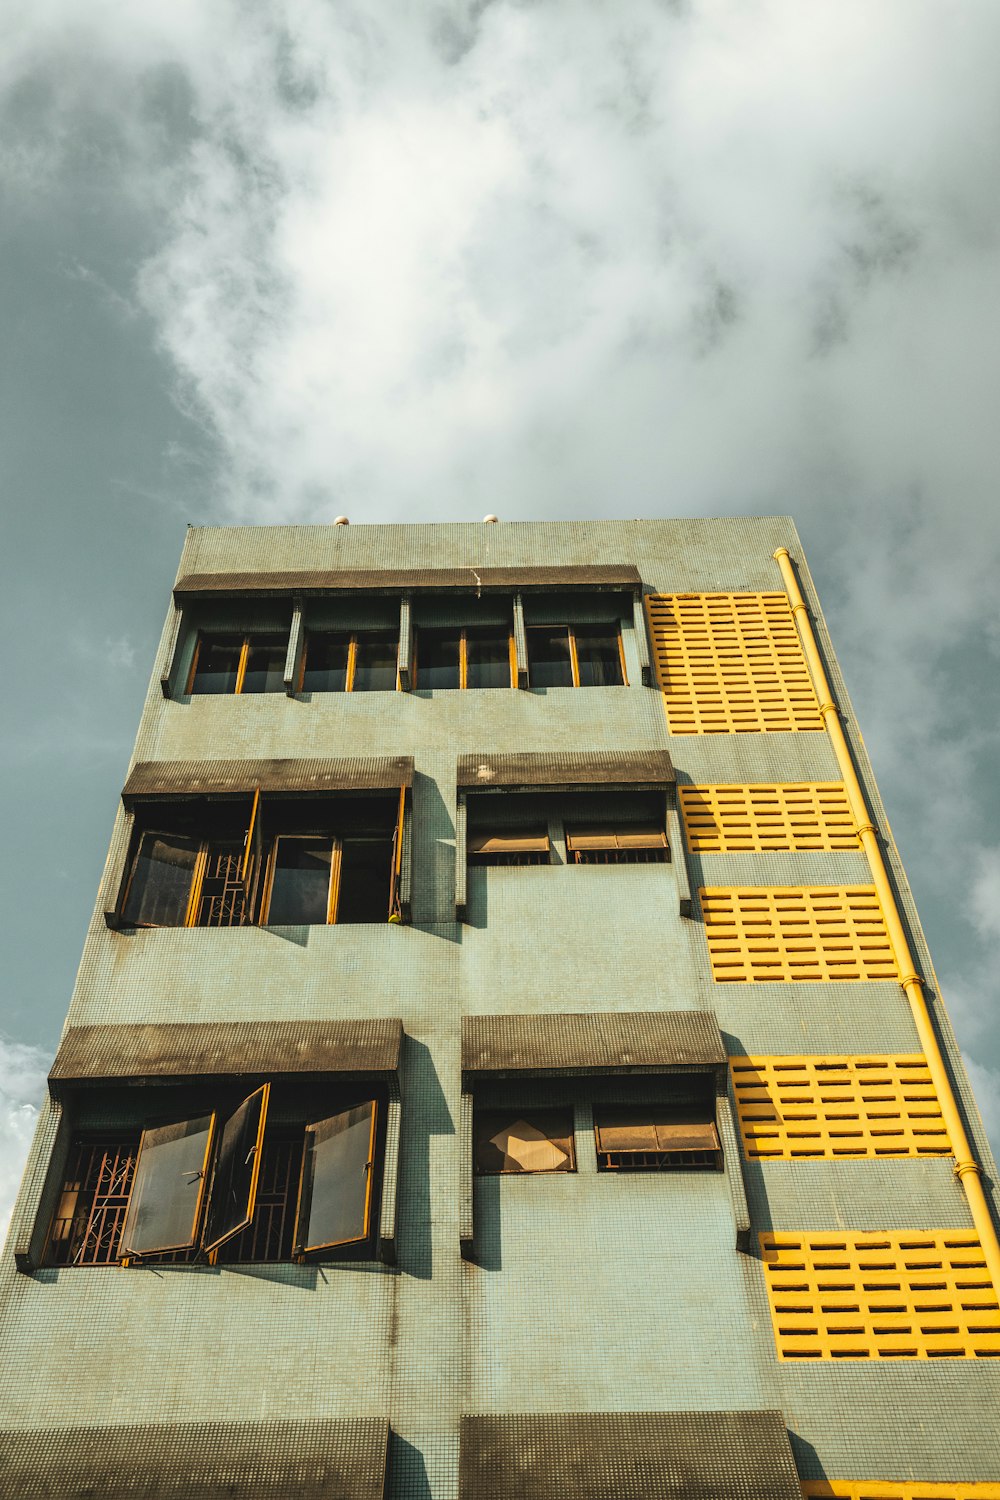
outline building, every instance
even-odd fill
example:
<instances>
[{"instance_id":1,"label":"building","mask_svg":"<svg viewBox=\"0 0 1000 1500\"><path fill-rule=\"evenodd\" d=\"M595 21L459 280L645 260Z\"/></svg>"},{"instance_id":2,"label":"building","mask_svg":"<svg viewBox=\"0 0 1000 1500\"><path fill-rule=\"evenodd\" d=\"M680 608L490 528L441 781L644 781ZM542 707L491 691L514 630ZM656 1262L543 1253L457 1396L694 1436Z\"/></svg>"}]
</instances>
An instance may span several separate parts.
<instances>
[{"instance_id":1,"label":"building","mask_svg":"<svg viewBox=\"0 0 1000 1500\"><path fill-rule=\"evenodd\" d=\"M990 1157L914 909L791 521L727 520L189 530L46 1103L2 1262L2 1496L306 1497L310 1500L596 1500L1000 1497L1000 1275Z\"/></svg>"}]
</instances>

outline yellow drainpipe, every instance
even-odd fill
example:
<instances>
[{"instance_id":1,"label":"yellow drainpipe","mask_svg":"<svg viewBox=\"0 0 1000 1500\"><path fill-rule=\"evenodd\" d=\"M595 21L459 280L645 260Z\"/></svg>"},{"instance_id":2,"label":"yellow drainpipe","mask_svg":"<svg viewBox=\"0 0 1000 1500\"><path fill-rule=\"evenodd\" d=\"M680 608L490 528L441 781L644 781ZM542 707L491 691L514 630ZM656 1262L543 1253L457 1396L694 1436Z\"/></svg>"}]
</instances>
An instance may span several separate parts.
<instances>
[{"instance_id":1,"label":"yellow drainpipe","mask_svg":"<svg viewBox=\"0 0 1000 1500\"><path fill-rule=\"evenodd\" d=\"M973 1155L930 1016L921 978L917 973L883 857L820 654L804 599L787 548L781 547L774 552L789 597L825 725L836 756L858 834L880 902L901 983L909 1003L922 1048L936 1090L956 1160L955 1172L962 1183L994 1286L1000 1289L1000 1243L981 1181L981 1170Z\"/></svg>"}]
</instances>

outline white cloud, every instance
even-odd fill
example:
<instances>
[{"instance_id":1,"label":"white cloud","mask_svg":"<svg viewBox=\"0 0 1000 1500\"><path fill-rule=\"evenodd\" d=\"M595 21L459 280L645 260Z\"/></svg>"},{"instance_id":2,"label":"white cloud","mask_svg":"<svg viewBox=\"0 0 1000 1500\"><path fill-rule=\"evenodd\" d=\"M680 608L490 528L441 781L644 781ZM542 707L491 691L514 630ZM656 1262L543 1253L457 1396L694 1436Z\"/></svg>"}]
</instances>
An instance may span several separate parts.
<instances>
[{"instance_id":1,"label":"white cloud","mask_svg":"<svg viewBox=\"0 0 1000 1500\"><path fill-rule=\"evenodd\" d=\"M39 1102L43 1094L48 1058L39 1049L12 1041L0 1035L0 1235L5 1234L34 1130Z\"/></svg>"}]
</instances>

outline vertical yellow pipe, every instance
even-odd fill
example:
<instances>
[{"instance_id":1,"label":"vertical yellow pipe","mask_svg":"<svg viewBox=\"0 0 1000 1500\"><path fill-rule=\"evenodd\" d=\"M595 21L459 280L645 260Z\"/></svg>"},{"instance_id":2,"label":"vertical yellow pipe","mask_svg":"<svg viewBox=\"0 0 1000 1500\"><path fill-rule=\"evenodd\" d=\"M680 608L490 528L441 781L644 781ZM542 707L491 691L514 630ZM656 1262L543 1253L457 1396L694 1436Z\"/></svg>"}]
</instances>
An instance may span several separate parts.
<instances>
[{"instance_id":1,"label":"vertical yellow pipe","mask_svg":"<svg viewBox=\"0 0 1000 1500\"><path fill-rule=\"evenodd\" d=\"M956 1159L955 1171L964 1189L994 1287L1000 1290L1000 1243L981 1181L981 1170L972 1153L923 992L923 982L916 969L884 860L819 651L810 619L787 548L781 547L774 552L791 605L823 718L840 770L858 835L868 863L881 906L903 989L907 997L928 1068L933 1080Z\"/></svg>"}]
</instances>

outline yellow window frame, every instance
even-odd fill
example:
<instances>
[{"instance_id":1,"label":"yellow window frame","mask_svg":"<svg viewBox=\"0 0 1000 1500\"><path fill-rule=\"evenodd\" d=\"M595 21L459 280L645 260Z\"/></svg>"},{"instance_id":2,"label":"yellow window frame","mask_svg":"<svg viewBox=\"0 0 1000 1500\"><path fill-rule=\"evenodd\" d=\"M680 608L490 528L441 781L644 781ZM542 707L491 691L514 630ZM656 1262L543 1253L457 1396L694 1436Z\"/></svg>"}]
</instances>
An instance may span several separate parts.
<instances>
[{"instance_id":1,"label":"yellow window frame","mask_svg":"<svg viewBox=\"0 0 1000 1500\"><path fill-rule=\"evenodd\" d=\"M242 638L233 695L237 695L242 693L247 667L251 638L249 634L245 634ZM199 633L187 681L186 694L190 696L193 692L193 686L197 671L198 662L204 637Z\"/></svg>"},{"instance_id":2,"label":"yellow window frame","mask_svg":"<svg viewBox=\"0 0 1000 1500\"><path fill-rule=\"evenodd\" d=\"M268 925L269 913L279 842L293 840L314 840L318 838L329 838L332 846L331 853L330 880L328 891L326 925L335 925L340 892L342 857L342 842L339 837L330 835L299 833L277 834L272 841L268 853L261 907L260 925Z\"/></svg>"},{"instance_id":3,"label":"yellow window frame","mask_svg":"<svg viewBox=\"0 0 1000 1500\"><path fill-rule=\"evenodd\" d=\"M459 636L459 690L468 690L468 639L470 626L457 627ZM508 628L507 634L509 671L509 688L515 688L517 681L517 664L515 640L513 630ZM414 641L411 662L412 681L415 688L419 687L419 626ZM481 627L470 627L475 630Z\"/></svg>"},{"instance_id":4,"label":"yellow window frame","mask_svg":"<svg viewBox=\"0 0 1000 1500\"><path fill-rule=\"evenodd\" d=\"M572 687L580 689L579 663L576 640L577 626L568 622L564 625L557 623L548 625L537 623L526 626L526 634L533 630L565 630L568 638L572 680ZM618 621L610 627L615 632L622 675L622 686L629 686L621 623ZM512 638L511 645L514 679L516 683L516 658L514 651Z\"/></svg>"},{"instance_id":5,"label":"yellow window frame","mask_svg":"<svg viewBox=\"0 0 1000 1500\"><path fill-rule=\"evenodd\" d=\"M302 1254L310 1256L352 1244L364 1242L371 1232L371 1214L375 1168L375 1158L379 1102L377 1098L363 1101L371 1104L371 1116L366 1173L365 1195L363 1211L363 1228L360 1236L303 1247ZM308 1150L304 1149L300 1168L299 1185L296 1207L296 1221L293 1233L293 1247L299 1243L299 1230L305 1186ZM311 1126L306 1125L307 1134Z\"/></svg>"},{"instance_id":6,"label":"yellow window frame","mask_svg":"<svg viewBox=\"0 0 1000 1500\"><path fill-rule=\"evenodd\" d=\"M160 1246L144 1252L128 1252L127 1246L121 1256L120 1263L124 1268L140 1260L146 1255L168 1254L193 1248L198 1244L208 1185L209 1169L215 1145L218 1119L218 1112L213 1110L208 1113L210 1121L200 1175L200 1184L192 1219L191 1239L184 1244L173 1246ZM134 1167L128 1206L123 1216L120 1234L124 1234L130 1208L132 1195L139 1180L139 1169L146 1136L159 1127L151 1126L141 1131Z\"/></svg>"}]
</instances>

